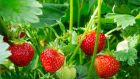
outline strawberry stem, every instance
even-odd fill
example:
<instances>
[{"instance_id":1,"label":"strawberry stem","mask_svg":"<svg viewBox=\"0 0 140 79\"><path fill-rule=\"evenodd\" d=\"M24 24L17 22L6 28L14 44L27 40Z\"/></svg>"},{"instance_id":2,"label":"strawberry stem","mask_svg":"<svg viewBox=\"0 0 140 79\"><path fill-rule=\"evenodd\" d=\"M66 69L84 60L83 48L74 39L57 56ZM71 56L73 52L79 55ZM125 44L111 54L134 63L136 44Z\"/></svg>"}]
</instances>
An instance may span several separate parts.
<instances>
[{"instance_id":1,"label":"strawberry stem","mask_svg":"<svg viewBox=\"0 0 140 79\"><path fill-rule=\"evenodd\" d=\"M107 47L108 49L106 50L110 51L109 39L107 39Z\"/></svg>"},{"instance_id":2,"label":"strawberry stem","mask_svg":"<svg viewBox=\"0 0 140 79\"><path fill-rule=\"evenodd\" d=\"M123 28L119 27L117 27L109 31L104 35L107 37L109 37L109 33L110 34L115 31L121 30Z\"/></svg>"},{"instance_id":3,"label":"strawberry stem","mask_svg":"<svg viewBox=\"0 0 140 79\"><path fill-rule=\"evenodd\" d=\"M81 50L79 50L80 52L80 58L79 56L80 64L84 63L82 61L82 57Z\"/></svg>"},{"instance_id":4,"label":"strawberry stem","mask_svg":"<svg viewBox=\"0 0 140 79\"><path fill-rule=\"evenodd\" d=\"M78 16L77 23L78 21L77 26L78 27L80 27L80 18L81 18L80 16L81 12L80 14L81 8L81 7L80 3L83 3L83 0L80 2L81 1L79 0L77 1L78 7Z\"/></svg>"},{"instance_id":5,"label":"strawberry stem","mask_svg":"<svg viewBox=\"0 0 140 79\"><path fill-rule=\"evenodd\" d=\"M90 65L88 74L87 79L92 79L90 78L91 74L92 70L93 71L93 65L97 54L98 42L100 32L101 20L101 6L102 0L98 0L98 23L97 28L96 39L94 48L93 55L91 59L91 64ZM95 79L98 79L98 75L97 77L95 72L94 76L95 74ZM94 68L95 69L95 66ZM95 70L95 71L96 71L97 70Z\"/></svg>"},{"instance_id":6,"label":"strawberry stem","mask_svg":"<svg viewBox=\"0 0 140 79\"><path fill-rule=\"evenodd\" d=\"M70 38L70 42L72 39L72 32L73 20L73 0L70 0L70 21L69 30Z\"/></svg>"}]
</instances>

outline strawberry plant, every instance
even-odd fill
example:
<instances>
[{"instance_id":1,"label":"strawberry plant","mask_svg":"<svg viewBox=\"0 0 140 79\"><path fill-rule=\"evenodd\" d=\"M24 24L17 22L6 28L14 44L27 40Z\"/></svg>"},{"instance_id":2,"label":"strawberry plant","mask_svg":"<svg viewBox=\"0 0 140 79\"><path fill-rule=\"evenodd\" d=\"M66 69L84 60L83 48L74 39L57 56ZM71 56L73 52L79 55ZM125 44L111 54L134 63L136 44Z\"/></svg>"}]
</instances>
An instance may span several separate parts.
<instances>
[{"instance_id":1,"label":"strawberry plant","mask_svg":"<svg viewBox=\"0 0 140 79\"><path fill-rule=\"evenodd\" d=\"M110 79L140 79L140 67L139 69L140 61L140 53L139 55L140 47L140 0L23 0L0 0L0 79L103 79L101 78Z\"/></svg>"}]
</instances>

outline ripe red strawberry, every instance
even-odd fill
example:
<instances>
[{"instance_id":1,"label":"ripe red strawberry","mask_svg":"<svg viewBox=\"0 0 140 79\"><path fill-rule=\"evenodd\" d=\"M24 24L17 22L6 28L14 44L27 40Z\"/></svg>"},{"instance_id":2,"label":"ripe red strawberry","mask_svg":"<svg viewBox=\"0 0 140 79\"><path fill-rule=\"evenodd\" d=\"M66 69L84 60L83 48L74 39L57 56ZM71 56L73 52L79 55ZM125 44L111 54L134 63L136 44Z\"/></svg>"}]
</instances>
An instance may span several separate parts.
<instances>
[{"instance_id":1,"label":"ripe red strawberry","mask_svg":"<svg viewBox=\"0 0 140 79\"><path fill-rule=\"evenodd\" d=\"M59 53L57 50L50 48L45 50L41 53L40 58L41 62L46 71L49 72L53 73L57 71L57 70L61 68L64 63L64 59L65 59L63 54Z\"/></svg>"},{"instance_id":2,"label":"ripe red strawberry","mask_svg":"<svg viewBox=\"0 0 140 79\"><path fill-rule=\"evenodd\" d=\"M9 58L14 64L20 67L27 66L32 59L34 55L34 50L32 46L28 43L23 43L21 44L14 44L10 45L9 50L10 50L12 54Z\"/></svg>"},{"instance_id":3,"label":"ripe red strawberry","mask_svg":"<svg viewBox=\"0 0 140 79\"><path fill-rule=\"evenodd\" d=\"M99 77L103 78L107 78L112 76L116 74L120 67L120 63L113 57L108 55L98 55L96 59L95 58L95 63L94 63L96 70L96 71L99 76Z\"/></svg>"},{"instance_id":4,"label":"ripe red strawberry","mask_svg":"<svg viewBox=\"0 0 140 79\"><path fill-rule=\"evenodd\" d=\"M94 48L96 37L96 32L94 31L90 31L92 32L87 33L82 42L81 46L80 47L85 54L88 55L92 55L94 50ZM105 46L106 38L104 34L102 33L100 33L98 43L98 48L97 52L101 52L99 51L103 50L104 46ZM79 43L82 35L80 35L78 39L78 43Z\"/></svg>"}]
</instances>

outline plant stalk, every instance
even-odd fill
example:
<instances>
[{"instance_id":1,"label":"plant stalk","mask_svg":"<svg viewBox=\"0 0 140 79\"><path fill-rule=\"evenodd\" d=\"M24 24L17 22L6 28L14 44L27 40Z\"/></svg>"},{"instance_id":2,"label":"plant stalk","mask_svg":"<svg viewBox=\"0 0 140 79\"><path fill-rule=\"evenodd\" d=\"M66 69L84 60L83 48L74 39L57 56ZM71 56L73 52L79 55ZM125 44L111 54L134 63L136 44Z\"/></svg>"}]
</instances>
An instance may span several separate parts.
<instances>
[{"instance_id":1,"label":"plant stalk","mask_svg":"<svg viewBox=\"0 0 140 79\"><path fill-rule=\"evenodd\" d=\"M123 28L119 27L117 27L109 31L105 34L106 37L110 36L108 35L115 31L121 30Z\"/></svg>"},{"instance_id":2,"label":"plant stalk","mask_svg":"<svg viewBox=\"0 0 140 79\"><path fill-rule=\"evenodd\" d=\"M69 30L70 38L70 42L72 39L72 33L73 21L73 0L70 0L70 21Z\"/></svg>"},{"instance_id":3,"label":"plant stalk","mask_svg":"<svg viewBox=\"0 0 140 79\"><path fill-rule=\"evenodd\" d=\"M96 35L96 39L94 48L93 55L91 59L91 64L90 65L88 74L87 79L92 79L90 77L92 70L93 72L93 67L95 69L94 64L95 59L97 54L98 42L100 32L101 20L101 5L102 1L100 0L98 0L98 22ZM96 77L96 72L95 74L95 79L98 79L97 75ZM96 71L97 70L95 70L95 71Z\"/></svg>"},{"instance_id":4,"label":"plant stalk","mask_svg":"<svg viewBox=\"0 0 140 79\"><path fill-rule=\"evenodd\" d=\"M77 27L80 27L80 16L81 12L80 14L81 9L80 5L80 1L78 0L78 18L77 23L78 21Z\"/></svg>"}]
</instances>

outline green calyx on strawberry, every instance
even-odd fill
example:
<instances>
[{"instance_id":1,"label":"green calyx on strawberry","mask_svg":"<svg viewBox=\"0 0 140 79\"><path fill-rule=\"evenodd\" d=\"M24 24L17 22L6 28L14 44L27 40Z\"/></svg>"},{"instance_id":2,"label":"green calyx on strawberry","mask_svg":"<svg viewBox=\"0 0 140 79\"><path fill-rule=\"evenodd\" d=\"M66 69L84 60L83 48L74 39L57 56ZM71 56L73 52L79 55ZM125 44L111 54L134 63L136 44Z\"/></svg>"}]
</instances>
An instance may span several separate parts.
<instances>
[{"instance_id":1,"label":"green calyx on strawberry","mask_svg":"<svg viewBox=\"0 0 140 79\"><path fill-rule=\"evenodd\" d=\"M56 76L60 79L75 79L76 77L76 68L73 66L64 66L56 72Z\"/></svg>"},{"instance_id":2,"label":"green calyx on strawberry","mask_svg":"<svg viewBox=\"0 0 140 79\"><path fill-rule=\"evenodd\" d=\"M34 55L34 50L31 44L30 44L26 42L22 42L24 43L20 43L16 44L18 43L14 44L16 43L10 45L9 50L10 50L12 54L9 58L11 62L12 62L17 66L21 67L26 66L29 64L32 59Z\"/></svg>"},{"instance_id":3,"label":"green calyx on strawberry","mask_svg":"<svg viewBox=\"0 0 140 79\"><path fill-rule=\"evenodd\" d=\"M114 75L119 71L120 67L120 63L113 57L109 55L98 55L96 59L95 58L95 63L94 63L96 70L97 73L99 77L103 78L107 78L113 76Z\"/></svg>"},{"instance_id":4,"label":"green calyx on strawberry","mask_svg":"<svg viewBox=\"0 0 140 79\"><path fill-rule=\"evenodd\" d=\"M53 48L47 48L49 49L45 49L44 52L43 50L40 56L40 60L44 68L47 72L54 73L62 67L64 63L65 58L63 54L57 50Z\"/></svg>"},{"instance_id":5,"label":"green calyx on strawberry","mask_svg":"<svg viewBox=\"0 0 140 79\"><path fill-rule=\"evenodd\" d=\"M92 55L94 50L95 43L96 39L96 31L91 31L89 32L88 32L84 38L80 47L85 54L88 55ZM99 34L98 47L97 52L100 52L102 49L103 51L103 49L105 46L106 38L104 34L102 33ZM80 42L82 35L80 35L78 39L78 44Z\"/></svg>"}]
</instances>

